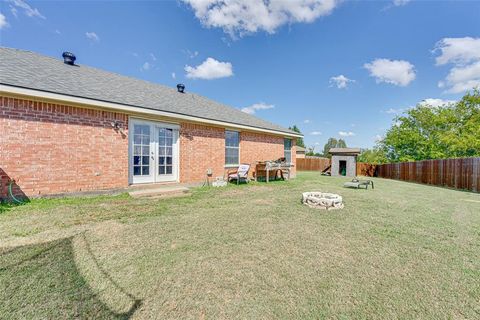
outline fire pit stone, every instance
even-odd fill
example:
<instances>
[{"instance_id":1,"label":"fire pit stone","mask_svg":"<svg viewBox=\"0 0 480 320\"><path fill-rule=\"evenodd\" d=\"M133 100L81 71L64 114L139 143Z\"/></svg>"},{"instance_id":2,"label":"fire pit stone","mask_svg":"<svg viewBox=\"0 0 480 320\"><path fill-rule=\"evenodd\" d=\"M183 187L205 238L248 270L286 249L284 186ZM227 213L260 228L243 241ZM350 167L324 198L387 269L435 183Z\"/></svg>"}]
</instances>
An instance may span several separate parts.
<instances>
[{"instance_id":1,"label":"fire pit stone","mask_svg":"<svg viewBox=\"0 0 480 320\"><path fill-rule=\"evenodd\" d=\"M341 209L344 207L343 200L341 196L337 194L320 192L304 192L302 195L302 203L312 208L329 210L334 209Z\"/></svg>"}]
</instances>

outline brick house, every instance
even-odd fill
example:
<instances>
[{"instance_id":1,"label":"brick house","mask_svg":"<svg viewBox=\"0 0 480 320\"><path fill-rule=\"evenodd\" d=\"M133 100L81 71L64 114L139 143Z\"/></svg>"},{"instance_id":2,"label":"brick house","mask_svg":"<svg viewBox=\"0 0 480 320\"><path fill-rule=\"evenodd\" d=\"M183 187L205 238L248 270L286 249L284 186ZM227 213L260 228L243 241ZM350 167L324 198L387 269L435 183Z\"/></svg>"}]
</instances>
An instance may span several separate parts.
<instances>
[{"instance_id":1,"label":"brick house","mask_svg":"<svg viewBox=\"0 0 480 320\"><path fill-rule=\"evenodd\" d=\"M0 198L6 196L8 181L15 179L19 192L31 196L124 188L132 184L153 183L191 183L204 181L207 170L211 170L214 176L223 176L226 169L240 164L286 157L292 164L292 177L295 175L295 138L301 135L290 130L187 91L181 92L182 88L172 88L76 64L74 56L65 55L63 60L45 56L31 52L7 48L0 48Z\"/></svg>"}]
</instances>

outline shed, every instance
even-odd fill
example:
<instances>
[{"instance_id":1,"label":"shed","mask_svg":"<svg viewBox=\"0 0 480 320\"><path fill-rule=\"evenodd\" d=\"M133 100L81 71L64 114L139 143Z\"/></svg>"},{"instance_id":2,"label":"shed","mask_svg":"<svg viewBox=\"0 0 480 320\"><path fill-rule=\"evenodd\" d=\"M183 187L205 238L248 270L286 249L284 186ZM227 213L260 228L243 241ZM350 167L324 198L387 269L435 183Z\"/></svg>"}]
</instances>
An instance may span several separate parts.
<instances>
[{"instance_id":1,"label":"shed","mask_svg":"<svg viewBox=\"0 0 480 320\"><path fill-rule=\"evenodd\" d=\"M361 152L360 148L331 148L328 152L332 155L331 164L331 176L356 176L356 167L357 157Z\"/></svg>"},{"instance_id":2,"label":"shed","mask_svg":"<svg viewBox=\"0 0 480 320\"><path fill-rule=\"evenodd\" d=\"M305 148L300 146L296 146L296 158L303 158L301 159L305 158L306 154L306 150Z\"/></svg>"}]
</instances>

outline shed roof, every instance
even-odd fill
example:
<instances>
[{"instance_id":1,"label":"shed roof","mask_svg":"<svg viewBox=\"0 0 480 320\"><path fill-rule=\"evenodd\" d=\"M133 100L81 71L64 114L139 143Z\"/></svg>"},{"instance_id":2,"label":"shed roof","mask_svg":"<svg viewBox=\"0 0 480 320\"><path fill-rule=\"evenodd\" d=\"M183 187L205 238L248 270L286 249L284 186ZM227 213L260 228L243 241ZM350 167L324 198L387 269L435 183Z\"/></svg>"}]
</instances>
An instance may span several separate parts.
<instances>
[{"instance_id":1,"label":"shed roof","mask_svg":"<svg viewBox=\"0 0 480 320\"><path fill-rule=\"evenodd\" d=\"M361 149L359 148L331 148L329 151L330 154L359 154L361 153Z\"/></svg>"},{"instance_id":2,"label":"shed roof","mask_svg":"<svg viewBox=\"0 0 480 320\"><path fill-rule=\"evenodd\" d=\"M85 98L105 102L109 102L121 105L142 108L154 111L161 111L171 113L173 118L176 114L190 116L200 119L222 121L230 124L270 130L292 136L302 136L288 129L261 119L232 107L219 103L199 95L191 93L179 93L176 88L171 88L166 86L129 77L83 65L67 65L62 60L23 50L0 47L0 84L13 87L32 89L47 93L61 94L65 96Z\"/></svg>"}]
</instances>

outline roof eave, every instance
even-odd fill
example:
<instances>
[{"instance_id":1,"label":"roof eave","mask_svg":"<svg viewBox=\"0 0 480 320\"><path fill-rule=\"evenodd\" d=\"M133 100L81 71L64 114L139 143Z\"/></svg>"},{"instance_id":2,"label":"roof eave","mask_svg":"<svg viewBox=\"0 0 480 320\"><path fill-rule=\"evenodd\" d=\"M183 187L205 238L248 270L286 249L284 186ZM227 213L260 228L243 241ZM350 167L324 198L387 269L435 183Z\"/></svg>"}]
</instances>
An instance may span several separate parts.
<instances>
[{"instance_id":1,"label":"roof eave","mask_svg":"<svg viewBox=\"0 0 480 320\"><path fill-rule=\"evenodd\" d=\"M130 105L113 102L94 99L46 91L9 85L9 84L0 83L0 93L4 93L37 98L47 99L57 101L77 104L94 107L98 107L129 112L141 113L150 115L167 117L182 120L205 123L226 127L256 131L289 137L302 138L302 134L258 127L223 121L176 113L151 109L144 107Z\"/></svg>"}]
</instances>

